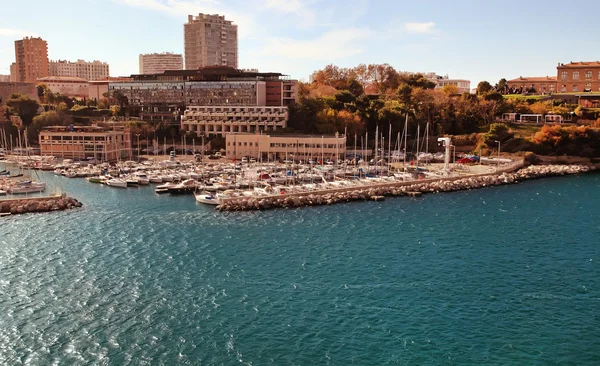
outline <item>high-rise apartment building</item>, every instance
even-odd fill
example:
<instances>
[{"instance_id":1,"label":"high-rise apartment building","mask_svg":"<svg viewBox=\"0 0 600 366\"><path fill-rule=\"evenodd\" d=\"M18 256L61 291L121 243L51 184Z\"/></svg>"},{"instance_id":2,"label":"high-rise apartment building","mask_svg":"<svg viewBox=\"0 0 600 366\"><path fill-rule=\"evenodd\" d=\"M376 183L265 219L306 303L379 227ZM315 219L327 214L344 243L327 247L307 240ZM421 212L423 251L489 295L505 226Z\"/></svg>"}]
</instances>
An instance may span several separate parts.
<instances>
[{"instance_id":1,"label":"high-rise apartment building","mask_svg":"<svg viewBox=\"0 0 600 366\"><path fill-rule=\"evenodd\" d=\"M17 74L17 66L16 62L13 62L10 66L10 82L16 82L18 81Z\"/></svg>"},{"instance_id":2,"label":"high-rise apartment building","mask_svg":"<svg viewBox=\"0 0 600 366\"><path fill-rule=\"evenodd\" d=\"M105 62L95 60L92 62L87 62L83 60L78 60L74 62L63 60L59 60L57 61L51 61L49 66L50 70L50 76L71 77L81 78L87 80L97 80L109 77L109 65Z\"/></svg>"},{"instance_id":3,"label":"high-rise apartment building","mask_svg":"<svg viewBox=\"0 0 600 366\"><path fill-rule=\"evenodd\" d=\"M49 66L47 42L41 38L25 37L24 39L15 41L16 70L16 81L21 82L28 82L35 83L38 78L46 77L49 76Z\"/></svg>"},{"instance_id":4,"label":"high-rise apartment building","mask_svg":"<svg viewBox=\"0 0 600 366\"><path fill-rule=\"evenodd\" d=\"M183 70L183 58L181 54L167 53L155 53L151 54L139 54L139 74L157 74L162 73L167 70Z\"/></svg>"},{"instance_id":5,"label":"high-rise apartment building","mask_svg":"<svg viewBox=\"0 0 600 366\"><path fill-rule=\"evenodd\" d=\"M198 16L188 15L188 23L184 24L184 36L185 68L189 70L207 66L213 66L217 65L238 68L238 33L237 26L230 21L225 20L225 16L204 14L200 13Z\"/></svg>"}]
</instances>

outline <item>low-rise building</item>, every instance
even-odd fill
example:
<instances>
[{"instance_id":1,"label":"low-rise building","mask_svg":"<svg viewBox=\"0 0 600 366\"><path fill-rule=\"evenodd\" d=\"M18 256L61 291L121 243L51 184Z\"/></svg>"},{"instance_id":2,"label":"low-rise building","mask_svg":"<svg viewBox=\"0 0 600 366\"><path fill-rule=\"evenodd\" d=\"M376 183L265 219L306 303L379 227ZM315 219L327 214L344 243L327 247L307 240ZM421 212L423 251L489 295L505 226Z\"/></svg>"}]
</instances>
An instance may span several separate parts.
<instances>
[{"instance_id":1,"label":"low-rise building","mask_svg":"<svg viewBox=\"0 0 600 366\"><path fill-rule=\"evenodd\" d=\"M332 160L334 161L343 160L346 154L346 137L337 135L333 136L291 135L278 135L235 133L226 134L226 158L239 160L244 157L253 158L259 161L294 160L296 161L300 160L307 161L312 159L316 161L323 161Z\"/></svg>"},{"instance_id":2,"label":"low-rise building","mask_svg":"<svg viewBox=\"0 0 600 366\"><path fill-rule=\"evenodd\" d=\"M109 65L105 62L95 60L91 62L80 60L73 62L65 60L49 61L50 76L71 77L76 77L88 80L95 80L109 77Z\"/></svg>"},{"instance_id":3,"label":"low-rise building","mask_svg":"<svg viewBox=\"0 0 600 366\"><path fill-rule=\"evenodd\" d=\"M184 131L194 132L198 135L211 136L224 136L229 133L266 133L287 127L288 113L288 108L279 106L275 107L269 106L190 106L185 111L181 121L181 129Z\"/></svg>"},{"instance_id":4,"label":"low-rise building","mask_svg":"<svg viewBox=\"0 0 600 366\"><path fill-rule=\"evenodd\" d=\"M10 75L0 75L0 82L10 82Z\"/></svg>"},{"instance_id":5,"label":"low-rise building","mask_svg":"<svg viewBox=\"0 0 600 366\"><path fill-rule=\"evenodd\" d=\"M131 78L123 77L110 77L102 79L89 81L88 86L88 99L93 100L99 100L104 97L104 93L108 93L109 89L109 83L114 82L124 82L131 81Z\"/></svg>"},{"instance_id":6,"label":"low-rise building","mask_svg":"<svg viewBox=\"0 0 600 366\"><path fill-rule=\"evenodd\" d=\"M571 62L567 64L559 63L557 67L557 91L563 93L592 92L596 92L600 91L600 61L592 61L582 62Z\"/></svg>"},{"instance_id":7,"label":"low-rise building","mask_svg":"<svg viewBox=\"0 0 600 366\"><path fill-rule=\"evenodd\" d=\"M51 91L63 95L74 97L88 97L88 81L82 78L74 77L48 76L50 77L46 77L37 79L38 83L42 83L46 84Z\"/></svg>"},{"instance_id":8,"label":"low-rise building","mask_svg":"<svg viewBox=\"0 0 600 366\"><path fill-rule=\"evenodd\" d=\"M541 94L551 94L557 92L557 82L556 77L551 76L535 77L524 77L520 76L519 78L513 79L507 81L508 94L520 94L524 93Z\"/></svg>"},{"instance_id":9,"label":"low-rise building","mask_svg":"<svg viewBox=\"0 0 600 366\"><path fill-rule=\"evenodd\" d=\"M436 88L442 88L447 85L452 85L457 87L458 89L458 93L462 94L465 93L470 93L471 88L470 87L471 83L469 80L461 79L451 79L446 76L442 77L435 80L436 84Z\"/></svg>"},{"instance_id":10,"label":"low-rise building","mask_svg":"<svg viewBox=\"0 0 600 366\"><path fill-rule=\"evenodd\" d=\"M110 127L94 126L52 126L50 127L45 127L40 131L39 140L41 154L63 158L76 159L84 160L92 157L98 161L112 162L122 159L128 159L131 155L131 135L129 130L123 127L117 126Z\"/></svg>"}]
</instances>

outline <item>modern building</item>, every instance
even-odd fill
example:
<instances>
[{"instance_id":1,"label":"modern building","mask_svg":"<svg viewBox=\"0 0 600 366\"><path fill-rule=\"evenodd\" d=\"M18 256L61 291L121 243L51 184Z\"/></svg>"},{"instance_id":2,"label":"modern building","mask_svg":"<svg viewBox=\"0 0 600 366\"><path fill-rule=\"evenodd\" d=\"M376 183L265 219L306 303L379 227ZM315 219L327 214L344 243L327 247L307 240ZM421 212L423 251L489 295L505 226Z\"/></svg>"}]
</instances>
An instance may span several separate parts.
<instances>
[{"instance_id":1,"label":"modern building","mask_svg":"<svg viewBox=\"0 0 600 366\"><path fill-rule=\"evenodd\" d=\"M296 80L289 80L281 73L262 73L254 71L244 71L229 67L213 66L194 70L168 70L161 74L145 75L131 75L131 82L109 82L109 91L120 90L128 99L129 106L140 106L140 117L145 120L172 120L179 121L179 116L183 114L188 106L226 107L257 106L285 107L296 102L298 97Z\"/></svg>"},{"instance_id":2,"label":"modern building","mask_svg":"<svg viewBox=\"0 0 600 366\"><path fill-rule=\"evenodd\" d=\"M0 98L4 103L9 99L11 94L16 93L26 95L31 99L38 100L37 89L35 83L8 82L0 82Z\"/></svg>"},{"instance_id":3,"label":"modern building","mask_svg":"<svg viewBox=\"0 0 600 366\"><path fill-rule=\"evenodd\" d=\"M181 130L194 133L199 136L224 136L230 133L267 133L285 128L289 116L288 108L280 106L275 107L271 106L189 106L185 111L181 121Z\"/></svg>"},{"instance_id":4,"label":"modern building","mask_svg":"<svg viewBox=\"0 0 600 366\"><path fill-rule=\"evenodd\" d=\"M452 85L457 87L460 94L466 93L470 93L471 88L470 87L471 83L469 80L461 79L451 79L447 76L435 79L436 84L436 88L442 88L447 85Z\"/></svg>"},{"instance_id":5,"label":"modern building","mask_svg":"<svg viewBox=\"0 0 600 366\"><path fill-rule=\"evenodd\" d=\"M10 75L0 75L0 82L10 82Z\"/></svg>"},{"instance_id":6,"label":"modern building","mask_svg":"<svg viewBox=\"0 0 600 366\"><path fill-rule=\"evenodd\" d=\"M42 155L49 155L62 158L77 159L84 159L93 158L98 161L111 162L123 159L128 159L131 155L131 135L128 129L120 126L107 127L95 126L52 126L50 127L45 127L40 131L39 138L40 149Z\"/></svg>"},{"instance_id":7,"label":"modern building","mask_svg":"<svg viewBox=\"0 0 600 366\"><path fill-rule=\"evenodd\" d=\"M183 70L183 58L181 54L167 53L155 53L151 54L139 54L139 74L157 74L162 73L167 70Z\"/></svg>"},{"instance_id":8,"label":"modern building","mask_svg":"<svg viewBox=\"0 0 600 366\"><path fill-rule=\"evenodd\" d=\"M74 62L63 60L59 60L57 61L50 61L50 76L69 77L76 77L88 80L95 80L109 77L109 65L105 62L95 60L91 62L87 62L83 60L78 60Z\"/></svg>"},{"instance_id":9,"label":"modern building","mask_svg":"<svg viewBox=\"0 0 600 366\"><path fill-rule=\"evenodd\" d=\"M51 91L55 93L72 97L85 97L87 98L89 94L88 89L88 81L82 78L76 77L70 77L50 76L37 79L37 82L46 84Z\"/></svg>"},{"instance_id":10,"label":"modern building","mask_svg":"<svg viewBox=\"0 0 600 366\"><path fill-rule=\"evenodd\" d=\"M133 80L127 77L108 77L106 78L97 80L93 80L88 82L88 99L93 100L93 99L98 100L104 98L104 94L109 92L109 83L113 82L128 82Z\"/></svg>"},{"instance_id":11,"label":"modern building","mask_svg":"<svg viewBox=\"0 0 600 366\"><path fill-rule=\"evenodd\" d=\"M184 24L184 38L185 68L189 70L209 66L219 65L222 66L238 67L238 31L237 26L223 16L216 14L212 15L200 13L198 16L188 15L188 22Z\"/></svg>"},{"instance_id":12,"label":"modern building","mask_svg":"<svg viewBox=\"0 0 600 366\"><path fill-rule=\"evenodd\" d=\"M571 62L567 64L559 63L557 67L557 91L561 93L596 92L600 91L600 61L582 62Z\"/></svg>"},{"instance_id":13,"label":"modern building","mask_svg":"<svg viewBox=\"0 0 600 366\"><path fill-rule=\"evenodd\" d=\"M318 161L327 161L327 159L336 161L344 158L346 154L346 137L337 135L333 136L289 135L272 135L262 134L232 133L226 135L226 157L229 159L234 159L238 160L244 157L254 158L259 161L294 160L300 160L307 161L311 159Z\"/></svg>"},{"instance_id":14,"label":"modern building","mask_svg":"<svg viewBox=\"0 0 600 366\"><path fill-rule=\"evenodd\" d=\"M551 76L535 77L522 77L521 77L507 81L508 90L508 94L520 94L524 93L541 94L551 94L557 92L557 82L556 77Z\"/></svg>"},{"instance_id":15,"label":"modern building","mask_svg":"<svg viewBox=\"0 0 600 366\"><path fill-rule=\"evenodd\" d=\"M15 62L13 62L10 66L10 82L17 82L17 66Z\"/></svg>"},{"instance_id":16,"label":"modern building","mask_svg":"<svg viewBox=\"0 0 600 366\"><path fill-rule=\"evenodd\" d=\"M30 82L35 83L38 78L47 77L50 71L49 67L47 42L41 38L25 37L24 39L15 41L15 47L16 65L15 69L16 75L16 81L21 82Z\"/></svg>"}]
</instances>

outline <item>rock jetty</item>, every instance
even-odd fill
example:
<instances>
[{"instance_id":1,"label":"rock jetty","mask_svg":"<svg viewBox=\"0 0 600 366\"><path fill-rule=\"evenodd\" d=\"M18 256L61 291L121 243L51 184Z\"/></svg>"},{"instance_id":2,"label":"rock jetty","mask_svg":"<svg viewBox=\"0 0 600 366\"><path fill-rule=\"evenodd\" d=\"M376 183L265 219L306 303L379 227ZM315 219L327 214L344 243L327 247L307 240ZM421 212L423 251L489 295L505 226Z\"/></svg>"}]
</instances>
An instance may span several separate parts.
<instances>
[{"instance_id":1,"label":"rock jetty","mask_svg":"<svg viewBox=\"0 0 600 366\"><path fill-rule=\"evenodd\" d=\"M461 177L453 177L414 182L400 182L396 184L374 185L367 187L359 187L343 190L321 191L317 193L310 193L279 196L233 198L225 200L217 206L217 210L226 211L263 210L274 208L290 208L321 205L328 205L343 202L372 200L379 201L388 196L406 196L417 197L422 194L448 192L519 183L521 181L546 177L577 174L589 171L591 167L578 165L545 165L543 166L530 166L514 172L509 172Z\"/></svg>"},{"instance_id":2,"label":"rock jetty","mask_svg":"<svg viewBox=\"0 0 600 366\"><path fill-rule=\"evenodd\" d=\"M18 214L42 212L58 211L82 207L82 203L74 198L68 197L64 194L60 196L26 198L6 199L0 200L0 214Z\"/></svg>"}]
</instances>

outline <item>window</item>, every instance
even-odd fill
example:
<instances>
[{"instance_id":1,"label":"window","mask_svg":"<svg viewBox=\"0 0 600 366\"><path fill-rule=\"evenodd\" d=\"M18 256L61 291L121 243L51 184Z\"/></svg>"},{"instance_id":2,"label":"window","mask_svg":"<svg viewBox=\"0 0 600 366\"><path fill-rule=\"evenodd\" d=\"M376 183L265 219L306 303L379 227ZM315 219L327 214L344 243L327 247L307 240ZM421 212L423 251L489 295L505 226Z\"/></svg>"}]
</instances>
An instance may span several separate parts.
<instances>
[{"instance_id":1,"label":"window","mask_svg":"<svg viewBox=\"0 0 600 366\"><path fill-rule=\"evenodd\" d=\"M574 71L572 75L572 80L574 81L578 81L580 79L579 76L579 71Z\"/></svg>"},{"instance_id":2,"label":"window","mask_svg":"<svg viewBox=\"0 0 600 366\"><path fill-rule=\"evenodd\" d=\"M572 91L574 92L578 92L578 85L574 84L576 85L573 85Z\"/></svg>"},{"instance_id":3,"label":"window","mask_svg":"<svg viewBox=\"0 0 600 366\"><path fill-rule=\"evenodd\" d=\"M562 85L561 90L561 92L566 92L566 85Z\"/></svg>"},{"instance_id":4,"label":"window","mask_svg":"<svg viewBox=\"0 0 600 366\"><path fill-rule=\"evenodd\" d=\"M561 74L561 81L567 81L568 73L566 71L562 71ZM599 74L600 76L600 73Z\"/></svg>"},{"instance_id":5,"label":"window","mask_svg":"<svg viewBox=\"0 0 600 366\"><path fill-rule=\"evenodd\" d=\"M589 92L593 91L591 90L592 86L591 88L591 83L586 83L585 86L584 90L585 92Z\"/></svg>"},{"instance_id":6,"label":"window","mask_svg":"<svg viewBox=\"0 0 600 366\"><path fill-rule=\"evenodd\" d=\"M585 75L585 79L587 80L591 80L592 78L592 71L586 71Z\"/></svg>"}]
</instances>

